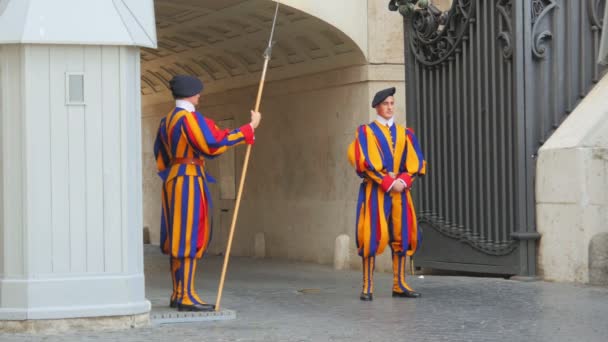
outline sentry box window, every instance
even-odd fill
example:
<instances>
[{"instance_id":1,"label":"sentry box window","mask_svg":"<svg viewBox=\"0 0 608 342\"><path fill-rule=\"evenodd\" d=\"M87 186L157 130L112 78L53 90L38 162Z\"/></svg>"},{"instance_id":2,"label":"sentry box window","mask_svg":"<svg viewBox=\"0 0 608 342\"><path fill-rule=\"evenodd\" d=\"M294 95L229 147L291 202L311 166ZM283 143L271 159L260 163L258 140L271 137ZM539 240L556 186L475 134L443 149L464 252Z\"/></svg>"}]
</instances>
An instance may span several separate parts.
<instances>
[{"instance_id":1,"label":"sentry box window","mask_svg":"<svg viewBox=\"0 0 608 342\"><path fill-rule=\"evenodd\" d=\"M84 73L78 73L70 72L66 74L66 105L84 105Z\"/></svg>"}]
</instances>

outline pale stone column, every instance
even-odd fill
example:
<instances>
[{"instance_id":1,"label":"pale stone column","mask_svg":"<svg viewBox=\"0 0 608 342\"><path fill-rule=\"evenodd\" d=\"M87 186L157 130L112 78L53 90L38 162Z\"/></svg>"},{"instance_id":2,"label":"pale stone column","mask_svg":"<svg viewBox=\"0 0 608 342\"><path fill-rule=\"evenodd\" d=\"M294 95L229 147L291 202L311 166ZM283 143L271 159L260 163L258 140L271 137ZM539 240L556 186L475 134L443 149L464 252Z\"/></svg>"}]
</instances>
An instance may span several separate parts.
<instances>
[{"instance_id":1,"label":"pale stone column","mask_svg":"<svg viewBox=\"0 0 608 342\"><path fill-rule=\"evenodd\" d=\"M348 268L349 262L349 257L350 237L346 234L342 234L337 237L335 241L334 254L334 261L333 265L335 270L344 270Z\"/></svg>"},{"instance_id":2,"label":"pale stone column","mask_svg":"<svg viewBox=\"0 0 608 342\"><path fill-rule=\"evenodd\" d=\"M264 258L266 254L265 235L263 232L259 232L255 234L254 249L254 256L257 258Z\"/></svg>"}]
</instances>

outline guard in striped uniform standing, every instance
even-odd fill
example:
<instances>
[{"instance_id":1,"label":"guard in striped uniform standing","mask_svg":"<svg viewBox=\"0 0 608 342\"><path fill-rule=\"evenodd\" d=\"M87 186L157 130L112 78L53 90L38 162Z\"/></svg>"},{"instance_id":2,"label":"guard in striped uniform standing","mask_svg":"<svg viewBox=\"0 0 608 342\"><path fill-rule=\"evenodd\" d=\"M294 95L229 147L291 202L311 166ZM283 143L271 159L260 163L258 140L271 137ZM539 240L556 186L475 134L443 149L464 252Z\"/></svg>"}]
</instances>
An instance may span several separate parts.
<instances>
[{"instance_id":1,"label":"guard in striped uniform standing","mask_svg":"<svg viewBox=\"0 0 608 342\"><path fill-rule=\"evenodd\" d=\"M364 301L373 301L375 257L383 252L388 244L392 250L393 276L392 297L421 297L405 282L406 264L406 256L412 256L418 247L419 239L418 227L410 190L415 180L426 173L426 164L419 144L413 130L395 123L393 117L395 88L389 88L376 93L371 105L377 112L377 118L369 124L358 126L356 137L349 147L348 152L349 161L355 168L357 173L363 180L360 187L356 210L356 240L358 251L363 263L363 287L360 299Z\"/></svg>"},{"instance_id":2,"label":"guard in striped uniform standing","mask_svg":"<svg viewBox=\"0 0 608 342\"><path fill-rule=\"evenodd\" d=\"M180 75L175 77L169 82L176 106L161 120L154 147L158 171L163 182L162 191L161 246L162 253L170 255L170 266L173 283L173 291L170 302L171 307L176 307L180 311L212 311L214 306L203 301L196 292L194 283L197 261L203 257L211 238L210 202L211 198L207 183L213 180L205 173L205 158L215 158L231 147L242 144L254 144L254 130L260 124L261 113L251 111L251 122L231 131L219 129L214 122L197 111L195 107L198 103L203 86L202 82L196 77Z\"/></svg>"}]
</instances>

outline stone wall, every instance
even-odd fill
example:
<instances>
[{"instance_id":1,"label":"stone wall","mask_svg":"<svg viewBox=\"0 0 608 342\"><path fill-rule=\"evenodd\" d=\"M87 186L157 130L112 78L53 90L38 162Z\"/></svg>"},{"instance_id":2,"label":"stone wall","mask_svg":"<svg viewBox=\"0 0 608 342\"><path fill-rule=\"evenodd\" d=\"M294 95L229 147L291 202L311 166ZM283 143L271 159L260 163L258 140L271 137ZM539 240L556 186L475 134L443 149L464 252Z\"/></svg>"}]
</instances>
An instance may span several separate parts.
<instances>
[{"instance_id":1,"label":"stone wall","mask_svg":"<svg viewBox=\"0 0 608 342\"><path fill-rule=\"evenodd\" d=\"M536 184L538 231L542 234L539 251L539 271L546 280L581 282L586 283L590 281L590 268L593 269L593 283L608 284L608 254L607 238L602 238L608 231L608 105L604 96L608 91L608 77L604 77L571 114L541 149L539 153Z\"/></svg>"}]
</instances>

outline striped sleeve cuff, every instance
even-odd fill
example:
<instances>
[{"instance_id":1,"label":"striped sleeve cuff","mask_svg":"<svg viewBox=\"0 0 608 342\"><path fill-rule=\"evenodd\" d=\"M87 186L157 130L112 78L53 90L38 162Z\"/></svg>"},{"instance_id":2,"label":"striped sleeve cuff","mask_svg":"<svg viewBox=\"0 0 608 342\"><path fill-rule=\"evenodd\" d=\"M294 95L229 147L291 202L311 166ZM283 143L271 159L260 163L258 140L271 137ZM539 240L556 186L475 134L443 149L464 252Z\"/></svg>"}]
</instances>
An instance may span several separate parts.
<instances>
[{"instance_id":1,"label":"striped sleeve cuff","mask_svg":"<svg viewBox=\"0 0 608 342\"><path fill-rule=\"evenodd\" d=\"M255 140L254 132L252 127L249 123L244 125L239 128L240 130L243 134L245 138L246 144L250 145L254 144Z\"/></svg>"},{"instance_id":2,"label":"striped sleeve cuff","mask_svg":"<svg viewBox=\"0 0 608 342\"><path fill-rule=\"evenodd\" d=\"M406 187L411 187L412 183L412 176L407 173L400 173L397 178L405 182Z\"/></svg>"},{"instance_id":3,"label":"striped sleeve cuff","mask_svg":"<svg viewBox=\"0 0 608 342\"><path fill-rule=\"evenodd\" d=\"M390 191L391 188L395 180L395 179L390 176L391 175L387 175L385 176L384 176L380 185L383 191L386 192Z\"/></svg>"}]
</instances>

